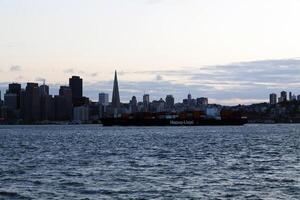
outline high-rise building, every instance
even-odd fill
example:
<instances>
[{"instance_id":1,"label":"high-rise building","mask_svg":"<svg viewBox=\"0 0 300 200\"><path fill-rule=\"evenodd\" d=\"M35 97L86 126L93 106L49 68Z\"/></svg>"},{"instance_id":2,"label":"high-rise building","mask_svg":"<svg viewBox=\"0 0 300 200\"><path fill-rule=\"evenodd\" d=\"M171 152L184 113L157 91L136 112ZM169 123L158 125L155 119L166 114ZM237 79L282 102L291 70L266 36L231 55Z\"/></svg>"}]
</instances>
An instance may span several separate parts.
<instances>
[{"instance_id":1,"label":"high-rise building","mask_svg":"<svg viewBox=\"0 0 300 200\"><path fill-rule=\"evenodd\" d=\"M42 96L45 95L49 95L49 86L44 84L39 87L40 91L40 95Z\"/></svg>"},{"instance_id":2,"label":"high-rise building","mask_svg":"<svg viewBox=\"0 0 300 200\"><path fill-rule=\"evenodd\" d=\"M118 82L117 75L117 71L115 71L114 82L113 86L112 101L112 108L115 109L120 107L120 100L119 91Z\"/></svg>"},{"instance_id":3,"label":"high-rise building","mask_svg":"<svg viewBox=\"0 0 300 200\"><path fill-rule=\"evenodd\" d=\"M72 89L70 87L66 86L60 86L59 93L60 96L64 96L72 98Z\"/></svg>"},{"instance_id":4,"label":"high-rise building","mask_svg":"<svg viewBox=\"0 0 300 200\"><path fill-rule=\"evenodd\" d=\"M37 83L27 83L26 89L25 92L25 105L24 118L26 122L35 122L40 120L41 113L40 110L40 98L39 87Z\"/></svg>"},{"instance_id":5,"label":"high-rise building","mask_svg":"<svg viewBox=\"0 0 300 200\"><path fill-rule=\"evenodd\" d=\"M20 107L20 96L21 88L21 84L15 83L11 83L10 85L9 83L8 89L6 93L9 94L16 94L17 96L17 109L21 108Z\"/></svg>"},{"instance_id":6,"label":"high-rise building","mask_svg":"<svg viewBox=\"0 0 300 200\"><path fill-rule=\"evenodd\" d=\"M290 93L289 91L289 101L292 101L292 96L293 96L291 91Z\"/></svg>"},{"instance_id":7,"label":"high-rise building","mask_svg":"<svg viewBox=\"0 0 300 200\"><path fill-rule=\"evenodd\" d=\"M7 93L11 93L16 94L20 93L21 89L21 84L16 83L13 83L9 84L9 87Z\"/></svg>"},{"instance_id":8,"label":"high-rise building","mask_svg":"<svg viewBox=\"0 0 300 200\"><path fill-rule=\"evenodd\" d=\"M98 101L99 105L107 106L109 103L109 94L105 93L99 93L99 97Z\"/></svg>"},{"instance_id":9,"label":"high-rise building","mask_svg":"<svg viewBox=\"0 0 300 200\"><path fill-rule=\"evenodd\" d=\"M149 94L144 94L143 97L143 103L144 111L147 112L149 111L150 102L150 98Z\"/></svg>"},{"instance_id":10,"label":"high-rise building","mask_svg":"<svg viewBox=\"0 0 300 200\"><path fill-rule=\"evenodd\" d=\"M167 110L171 110L174 106L175 100L173 96L174 95L167 95L166 97L166 101L165 105Z\"/></svg>"},{"instance_id":11,"label":"high-rise building","mask_svg":"<svg viewBox=\"0 0 300 200\"><path fill-rule=\"evenodd\" d=\"M4 96L4 106L6 106L9 110L13 111L17 110L18 102L17 94L13 93L6 93Z\"/></svg>"},{"instance_id":12,"label":"high-rise building","mask_svg":"<svg viewBox=\"0 0 300 200\"><path fill-rule=\"evenodd\" d=\"M197 98L196 101L197 106L207 106L208 104L208 98L204 97L199 97L201 98Z\"/></svg>"},{"instance_id":13,"label":"high-rise building","mask_svg":"<svg viewBox=\"0 0 300 200\"><path fill-rule=\"evenodd\" d=\"M75 121L84 123L88 121L89 119L89 108L86 106L82 106L78 107L74 107L73 116L73 120Z\"/></svg>"},{"instance_id":14,"label":"high-rise building","mask_svg":"<svg viewBox=\"0 0 300 200\"><path fill-rule=\"evenodd\" d=\"M189 92L188 97L189 102L192 98L191 94Z\"/></svg>"},{"instance_id":15,"label":"high-rise building","mask_svg":"<svg viewBox=\"0 0 300 200\"><path fill-rule=\"evenodd\" d=\"M275 93L271 93L273 94L270 94L269 98L269 102L271 105L275 105L277 102L277 95Z\"/></svg>"},{"instance_id":16,"label":"high-rise building","mask_svg":"<svg viewBox=\"0 0 300 200\"><path fill-rule=\"evenodd\" d=\"M73 100L74 99L81 98L83 95L83 83L82 79L78 76L71 76L73 77L69 78L69 85L72 91Z\"/></svg>"},{"instance_id":17,"label":"high-rise building","mask_svg":"<svg viewBox=\"0 0 300 200\"><path fill-rule=\"evenodd\" d=\"M57 116L57 117L62 119L63 120L71 120L72 118L73 107L72 100L72 90L70 87L66 86L60 86L59 93L59 97L56 97L56 104L54 104L58 107L56 109L59 113Z\"/></svg>"},{"instance_id":18,"label":"high-rise building","mask_svg":"<svg viewBox=\"0 0 300 200\"><path fill-rule=\"evenodd\" d=\"M137 112L138 111L137 102L138 104L137 99L135 96L133 96L129 103L130 107L130 112L133 113Z\"/></svg>"},{"instance_id":19,"label":"high-rise building","mask_svg":"<svg viewBox=\"0 0 300 200\"><path fill-rule=\"evenodd\" d=\"M286 102L287 100L287 92L286 91L282 91L281 94L281 100L282 102Z\"/></svg>"},{"instance_id":20,"label":"high-rise building","mask_svg":"<svg viewBox=\"0 0 300 200\"><path fill-rule=\"evenodd\" d=\"M43 94L40 98L41 98L41 120L46 121L50 121L55 120L55 108L54 99L52 95Z\"/></svg>"}]
</instances>

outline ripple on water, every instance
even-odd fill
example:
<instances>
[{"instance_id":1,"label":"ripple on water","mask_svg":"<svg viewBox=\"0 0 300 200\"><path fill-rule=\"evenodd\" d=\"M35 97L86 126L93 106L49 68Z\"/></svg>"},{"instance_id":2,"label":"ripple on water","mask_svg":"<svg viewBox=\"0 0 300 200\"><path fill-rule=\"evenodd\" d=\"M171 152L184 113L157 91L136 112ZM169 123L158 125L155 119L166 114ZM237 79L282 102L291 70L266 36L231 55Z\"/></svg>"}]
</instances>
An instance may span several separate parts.
<instances>
[{"instance_id":1,"label":"ripple on water","mask_svg":"<svg viewBox=\"0 0 300 200\"><path fill-rule=\"evenodd\" d=\"M129 199L256 199L300 199L300 164L299 160L300 150L300 125L250 125L238 127L111 127L92 126L0 126L0 199Z\"/></svg>"}]
</instances>

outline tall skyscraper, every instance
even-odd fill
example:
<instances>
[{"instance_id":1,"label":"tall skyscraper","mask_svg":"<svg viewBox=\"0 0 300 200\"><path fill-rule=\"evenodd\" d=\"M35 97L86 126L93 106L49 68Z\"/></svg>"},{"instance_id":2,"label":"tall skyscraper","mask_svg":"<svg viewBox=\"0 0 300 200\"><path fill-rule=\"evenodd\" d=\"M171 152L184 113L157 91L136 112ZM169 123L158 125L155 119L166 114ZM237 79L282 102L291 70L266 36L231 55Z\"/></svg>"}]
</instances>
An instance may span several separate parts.
<instances>
[{"instance_id":1,"label":"tall skyscraper","mask_svg":"<svg viewBox=\"0 0 300 200\"><path fill-rule=\"evenodd\" d=\"M72 90L70 87L66 86L60 86L59 92L59 96L55 98L55 104L57 112L59 112L60 113L56 116L59 118L63 120L71 120L72 118L73 107L72 100Z\"/></svg>"},{"instance_id":2,"label":"tall skyscraper","mask_svg":"<svg viewBox=\"0 0 300 200\"><path fill-rule=\"evenodd\" d=\"M287 92L286 91L282 91L281 94L281 100L282 102L286 102L287 100Z\"/></svg>"},{"instance_id":3,"label":"tall skyscraper","mask_svg":"<svg viewBox=\"0 0 300 200\"><path fill-rule=\"evenodd\" d=\"M74 99L79 98L81 98L83 95L83 84L82 79L78 76L72 76L72 78L69 78L69 85L72 91L72 95Z\"/></svg>"},{"instance_id":4,"label":"tall skyscraper","mask_svg":"<svg viewBox=\"0 0 300 200\"><path fill-rule=\"evenodd\" d=\"M20 96L21 88L21 84L15 83L11 83L10 85L9 83L8 90L5 92L8 94L16 94L17 98L17 108L15 109L19 109L20 107Z\"/></svg>"},{"instance_id":5,"label":"tall skyscraper","mask_svg":"<svg viewBox=\"0 0 300 200\"><path fill-rule=\"evenodd\" d=\"M150 102L150 98L149 94L144 94L143 97L143 103L144 111L147 112L149 111Z\"/></svg>"},{"instance_id":6,"label":"tall skyscraper","mask_svg":"<svg viewBox=\"0 0 300 200\"><path fill-rule=\"evenodd\" d=\"M117 71L115 71L114 82L113 88L112 99L112 108L119 108L120 106L120 98L119 93L118 82L117 75Z\"/></svg>"},{"instance_id":7,"label":"tall skyscraper","mask_svg":"<svg viewBox=\"0 0 300 200\"><path fill-rule=\"evenodd\" d=\"M39 87L37 83L27 83L26 89L25 92L25 113L24 111L25 117L24 115L26 123L27 122L32 122L39 121L41 113L40 112L40 100Z\"/></svg>"},{"instance_id":8,"label":"tall skyscraper","mask_svg":"<svg viewBox=\"0 0 300 200\"><path fill-rule=\"evenodd\" d=\"M132 114L133 113L137 112L137 103L138 105L137 98L134 96L133 96L129 103L130 105L130 109Z\"/></svg>"},{"instance_id":9,"label":"tall skyscraper","mask_svg":"<svg viewBox=\"0 0 300 200\"><path fill-rule=\"evenodd\" d=\"M41 96L48 95L49 95L49 86L47 85L45 85L45 83L39 87L40 89L40 94Z\"/></svg>"},{"instance_id":10,"label":"tall skyscraper","mask_svg":"<svg viewBox=\"0 0 300 200\"><path fill-rule=\"evenodd\" d=\"M293 96L291 91L290 93L289 91L289 101L292 101L292 96Z\"/></svg>"},{"instance_id":11,"label":"tall skyscraper","mask_svg":"<svg viewBox=\"0 0 300 200\"><path fill-rule=\"evenodd\" d=\"M100 105L107 106L109 103L109 94L105 93L99 93L99 97L98 102Z\"/></svg>"},{"instance_id":12,"label":"tall skyscraper","mask_svg":"<svg viewBox=\"0 0 300 200\"><path fill-rule=\"evenodd\" d=\"M271 93L273 94L270 94L269 98L269 102L271 105L275 105L277 102L277 95L275 93Z\"/></svg>"},{"instance_id":13,"label":"tall skyscraper","mask_svg":"<svg viewBox=\"0 0 300 200\"><path fill-rule=\"evenodd\" d=\"M175 102L173 95L167 95L166 98L166 102L165 106L166 104L166 109L169 110L171 110L174 106L174 100Z\"/></svg>"}]
</instances>

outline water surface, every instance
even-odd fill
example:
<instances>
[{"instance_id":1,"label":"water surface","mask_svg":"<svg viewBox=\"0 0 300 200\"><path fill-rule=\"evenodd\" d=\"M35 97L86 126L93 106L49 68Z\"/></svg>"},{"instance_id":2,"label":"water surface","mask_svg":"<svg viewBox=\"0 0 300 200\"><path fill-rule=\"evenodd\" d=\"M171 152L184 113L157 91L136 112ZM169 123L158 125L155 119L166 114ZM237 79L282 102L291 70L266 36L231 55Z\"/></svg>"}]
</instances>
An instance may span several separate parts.
<instances>
[{"instance_id":1,"label":"water surface","mask_svg":"<svg viewBox=\"0 0 300 200\"><path fill-rule=\"evenodd\" d=\"M0 199L300 199L300 125L249 125L238 127L103 127L94 125L84 126L0 126Z\"/></svg>"}]
</instances>

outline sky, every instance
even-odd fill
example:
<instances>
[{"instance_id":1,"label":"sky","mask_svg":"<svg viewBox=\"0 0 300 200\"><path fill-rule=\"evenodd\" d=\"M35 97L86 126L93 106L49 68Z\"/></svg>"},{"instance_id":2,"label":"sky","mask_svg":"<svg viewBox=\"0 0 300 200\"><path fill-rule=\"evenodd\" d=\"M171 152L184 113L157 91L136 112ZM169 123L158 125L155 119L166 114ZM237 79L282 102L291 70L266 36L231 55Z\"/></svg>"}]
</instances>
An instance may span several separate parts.
<instances>
[{"instance_id":1,"label":"sky","mask_svg":"<svg viewBox=\"0 0 300 200\"><path fill-rule=\"evenodd\" d=\"M283 89L300 95L300 28L299 24L300 14L300 0L146 0L0 0L0 89L3 93L9 82L41 82L45 79L54 95L59 85L68 84L68 78L72 75L80 75L84 81L84 94L96 101L98 92L107 92L111 94L113 74L114 70L118 70L121 100L126 102L135 94L140 101L144 93L149 93L152 99L164 98L168 94L173 94L177 102L186 97L189 92L195 97L207 96L211 102L229 105L244 104L267 101L269 92L279 93Z\"/></svg>"}]
</instances>

